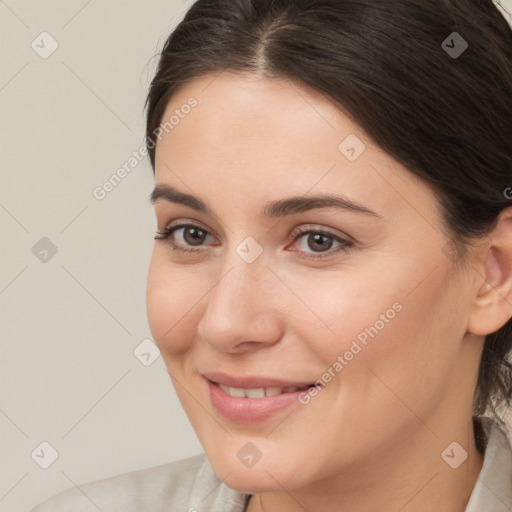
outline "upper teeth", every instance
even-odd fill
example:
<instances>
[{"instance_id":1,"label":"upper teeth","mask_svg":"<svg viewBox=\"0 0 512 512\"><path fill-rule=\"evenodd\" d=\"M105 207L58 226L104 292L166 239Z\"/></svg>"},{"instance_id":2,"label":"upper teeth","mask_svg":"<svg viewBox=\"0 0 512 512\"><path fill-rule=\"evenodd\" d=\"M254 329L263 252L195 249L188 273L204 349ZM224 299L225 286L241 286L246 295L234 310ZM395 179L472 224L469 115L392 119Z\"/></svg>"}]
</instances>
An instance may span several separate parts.
<instances>
[{"instance_id":1,"label":"upper teeth","mask_svg":"<svg viewBox=\"0 0 512 512\"><path fill-rule=\"evenodd\" d=\"M267 396L274 396L279 394L297 391L302 388L296 387L287 387L283 388L279 387L254 388L252 389L234 388L219 384L220 388L229 395L233 397L261 398Z\"/></svg>"}]
</instances>

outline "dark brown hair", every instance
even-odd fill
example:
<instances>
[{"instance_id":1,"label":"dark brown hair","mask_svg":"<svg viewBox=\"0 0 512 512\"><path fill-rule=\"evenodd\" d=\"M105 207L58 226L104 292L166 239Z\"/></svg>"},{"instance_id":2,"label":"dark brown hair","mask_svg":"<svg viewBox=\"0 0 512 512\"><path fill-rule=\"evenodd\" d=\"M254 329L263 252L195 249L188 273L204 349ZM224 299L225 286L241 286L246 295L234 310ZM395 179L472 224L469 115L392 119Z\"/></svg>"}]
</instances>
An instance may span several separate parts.
<instances>
[{"instance_id":1,"label":"dark brown hair","mask_svg":"<svg viewBox=\"0 0 512 512\"><path fill-rule=\"evenodd\" d=\"M226 71L299 81L322 93L360 125L380 147L436 191L443 215L443 228L456 261L465 264L471 240L487 235L495 225L500 212L512 204L505 192L512 184L512 30L490 0L197 0L166 41L147 98L146 142L154 173L156 134L169 99L179 88L204 75ZM512 397L512 367L508 359L512 348L512 319L486 338L475 392L474 415L480 415L490 411L500 422L499 409L510 405ZM450 54L443 45L455 32L468 43L467 49L459 55Z\"/></svg>"}]
</instances>

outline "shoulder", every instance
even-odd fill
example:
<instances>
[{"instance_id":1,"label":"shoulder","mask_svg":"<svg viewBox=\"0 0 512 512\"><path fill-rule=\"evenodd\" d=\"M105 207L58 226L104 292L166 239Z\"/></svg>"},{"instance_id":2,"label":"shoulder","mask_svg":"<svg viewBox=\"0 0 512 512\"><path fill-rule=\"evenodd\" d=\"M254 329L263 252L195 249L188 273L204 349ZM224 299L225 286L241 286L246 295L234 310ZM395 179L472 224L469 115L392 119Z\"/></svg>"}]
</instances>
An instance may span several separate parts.
<instances>
[{"instance_id":1,"label":"shoulder","mask_svg":"<svg viewBox=\"0 0 512 512\"><path fill-rule=\"evenodd\" d=\"M31 512L97 512L101 510L131 512L152 512L180 510L186 512L194 489L214 483L218 480L207 460L205 454L200 454L182 460L154 467L128 472L108 478L79 485L64 491L52 497L34 508Z\"/></svg>"},{"instance_id":2,"label":"shoulder","mask_svg":"<svg viewBox=\"0 0 512 512\"><path fill-rule=\"evenodd\" d=\"M477 429L477 445L483 445L484 460L483 465L470 498L465 512L512 512L512 447L510 434L502 424L491 418L482 416L473 418Z\"/></svg>"}]
</instances>

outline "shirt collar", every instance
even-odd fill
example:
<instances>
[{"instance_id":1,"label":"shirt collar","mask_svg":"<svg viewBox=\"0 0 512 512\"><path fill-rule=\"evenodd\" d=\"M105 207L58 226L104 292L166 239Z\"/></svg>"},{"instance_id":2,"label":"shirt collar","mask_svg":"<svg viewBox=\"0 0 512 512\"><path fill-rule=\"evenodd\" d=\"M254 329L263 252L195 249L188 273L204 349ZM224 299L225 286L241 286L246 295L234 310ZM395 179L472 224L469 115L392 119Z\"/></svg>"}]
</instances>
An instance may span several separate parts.
<instances>
[{"instance_id":1,"label":"shirt collar","mask_svg":"<svg viewBox=\"0 0 512 512\"><path fill-rule=\"evenodd\" d=\"M467 505L465 512L512 512L512 449L510 441L505 431L496 420L481 416L473 419L480 424L488 438L485 449L483 465Z\"/></svg>"}]
</instances>

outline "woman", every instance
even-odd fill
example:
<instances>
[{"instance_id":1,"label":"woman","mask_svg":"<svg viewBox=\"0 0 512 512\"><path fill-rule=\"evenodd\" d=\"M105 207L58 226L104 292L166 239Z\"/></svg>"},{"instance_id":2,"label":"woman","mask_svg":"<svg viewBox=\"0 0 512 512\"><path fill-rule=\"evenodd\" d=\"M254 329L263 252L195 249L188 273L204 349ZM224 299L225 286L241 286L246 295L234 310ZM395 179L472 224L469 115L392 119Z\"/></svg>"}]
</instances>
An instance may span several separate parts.
<instances>
[{"instance_id":1,"label":"woman","mask_svg":"<svg viewBox=\"0 0 512 512\"><path fill-rule=\"evenodd\" d=\"M512 32L502 8L489 0L323 0L198 0L167 40L147 100L147 146L155 175L154 204L158 227L148 276L147 305L149 324L179 397L206 453L177 462L124 474L66 491L35 508L35 512L80 510L165 511L390 511L501 512L512 510L512 453L505 420L512 394L512 242Z\"/></svg>"}]
</instances>

